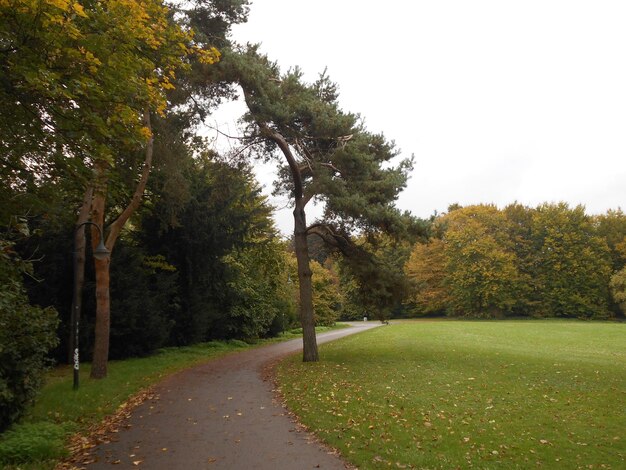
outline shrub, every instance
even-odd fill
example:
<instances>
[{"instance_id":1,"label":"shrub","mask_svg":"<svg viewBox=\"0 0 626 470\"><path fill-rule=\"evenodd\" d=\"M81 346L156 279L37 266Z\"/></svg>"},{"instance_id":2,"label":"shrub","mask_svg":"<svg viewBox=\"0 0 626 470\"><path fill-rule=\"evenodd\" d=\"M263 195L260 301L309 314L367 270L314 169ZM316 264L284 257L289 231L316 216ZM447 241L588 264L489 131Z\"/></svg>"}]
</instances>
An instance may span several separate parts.
<instances>
[{"instance_id":1,"label":"shrub","mask_svg":"<svg viewBox=\"0 0 626 470\"><path fill-rule=\"evenodd\" d=\"M30 264L21 260L14 251L11 243L0 239L0 315L0 432L21 416L27 405L32 402L43 382L48 351L56 345L57 341L55 333L58 323L57 312L51 308L43 309L30 305L22 281L22 273L31 269Z\"/></svg>"}]
</instances>

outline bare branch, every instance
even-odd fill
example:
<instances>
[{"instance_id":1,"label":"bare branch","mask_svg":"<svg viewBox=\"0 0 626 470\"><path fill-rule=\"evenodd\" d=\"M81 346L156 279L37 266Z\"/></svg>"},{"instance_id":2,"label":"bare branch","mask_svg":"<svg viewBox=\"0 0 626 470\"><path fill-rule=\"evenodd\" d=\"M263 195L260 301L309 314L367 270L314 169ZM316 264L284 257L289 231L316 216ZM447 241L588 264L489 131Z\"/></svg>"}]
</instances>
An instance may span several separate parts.
<instances>
[{"instance_id":1,"label":"bare branch","mask_svg":"<svg viewBox=\"0 0 626 470\"><path fill-rule=\"evenodd\" d=\"M229 139L238 140L247 140L251 138L255 138L256 136L249 137L243 136L232 136L222 131L217 127L216 127L206 124L207 127L211 129L216 131L216 132Z\"/></svg>"}]
</instances>

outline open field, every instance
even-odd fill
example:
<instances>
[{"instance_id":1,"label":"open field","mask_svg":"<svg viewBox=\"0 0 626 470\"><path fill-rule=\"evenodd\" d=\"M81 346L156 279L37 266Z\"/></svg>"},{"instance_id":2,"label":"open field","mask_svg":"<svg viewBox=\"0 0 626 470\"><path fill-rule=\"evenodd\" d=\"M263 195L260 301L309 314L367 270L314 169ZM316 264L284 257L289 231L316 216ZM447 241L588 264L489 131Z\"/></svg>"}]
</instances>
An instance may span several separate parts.
<instances>
[{"instance_id":1,"label":"open field","mask_svg":"<svg viewBox=\"0 0 626 470\"><path fill-rule=\"evenodd\" d=\"M393 324L325 345L321 349L321 362L302 364L299 357L292 357L279 366L277 373L280 386L289 406L309 428L360 468L564 468L626 468L626 324L556 321L510 321L488 322L446 321L417 321Z\"/></svg>"}]
</instances>

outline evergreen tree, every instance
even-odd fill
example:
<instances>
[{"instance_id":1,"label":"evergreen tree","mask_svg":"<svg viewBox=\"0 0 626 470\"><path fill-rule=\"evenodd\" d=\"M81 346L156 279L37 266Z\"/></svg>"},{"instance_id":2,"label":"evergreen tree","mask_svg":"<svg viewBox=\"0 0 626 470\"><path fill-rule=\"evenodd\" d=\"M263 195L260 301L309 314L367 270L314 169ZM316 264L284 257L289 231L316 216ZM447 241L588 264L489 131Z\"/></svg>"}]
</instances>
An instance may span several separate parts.
<instances>
[{"instance_id":1,"label":"evergreen tree","mask_svg":"<svg viewBox=\"0 0 626 470\"><path fill-rule=\"evenodd\" d=\"M403 222L398 211L392 205L406 182L407 174L411 167L411 160L405 160L395 167L384 166L398 154L393 145L382 136L367 132L357 115L341 111L338 104L337 88L324 73L313 85L305 83L298 68L282 74L277 65L259 54L253 47L240 53L225 54L222 69L225 76L241 86L248 110L243 120L248 124L246 133L248 145L266 158L276 158L281 164L280 180L276 189L292 199L294 210L294 245L297 262L300 294L300 314L303 330L304 343L303 360L317 361L318 357L314 326L313 296L308 245L308 235L315 234L333 246L347 253L350 249L347 234L355 230L370 231L399 229ZM306 219L306 207L312 201L324 202L324 217L309 225Z\"/></svg>"}]
</instances>

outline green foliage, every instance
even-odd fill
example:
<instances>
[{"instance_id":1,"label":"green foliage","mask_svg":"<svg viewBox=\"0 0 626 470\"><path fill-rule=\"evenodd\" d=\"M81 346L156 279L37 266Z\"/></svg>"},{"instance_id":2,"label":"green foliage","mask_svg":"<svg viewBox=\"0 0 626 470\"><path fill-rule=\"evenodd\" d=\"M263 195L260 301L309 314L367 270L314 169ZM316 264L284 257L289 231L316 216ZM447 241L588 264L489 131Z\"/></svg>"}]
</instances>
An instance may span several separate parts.
<instances>
[{"instance_id":1,"label":"green foliage","mask_svg":"<svg viewBox=\"0 0 626 470\"><path fill-rule=\"evenodd\" d=\"M179 170L188 185L182 195L177 187L168 183L171 173L158 172L151 185L155 195L154 200L144 211L140 225L140 240L149 253L163 256L168 265L175 267L177 275L176 290L180 308L171 318L174 322L170 339L173 344L188 344L213 338L254 337L265 335L278 311L283 309L283 298L274 294L278 290L280 271L279 248L273 240L274 229L270 220L270 210L248 168L234 166L221 162L214 154L195 160L182 155L179 164ZM170 200L173 191L177 201L175 205L157 202Z\"/></svg>"},{"instance_id":2,"label":"green foliage","mask_svg":"<svg viewBox=\"0 0 626 470\"><path fill-rule=\"evenodd\" d=\"M87 170L95 162L111 165L119 153L128 153L146 141L151 132L143 125L142 116L147 109L162 114L167 104L166 93L171 87L177 71L186 67L190 57L198 57L199 61L214 62L220 57L215 49L201 49L193 41L191 34L176 22L161 0L140 1L130 0L101 2L8 0L0 2L0 35L3 39L3 53L0 57L0 67L3 79L0 91L0 144L6 151L7 165L2 165L2 173L18 183L28 179L28 172L86 181L92 177Z\"/></svg>"},{"instance_id":3,"label":"green foliage","mask_svg":"<svg viewBox=\"0 0 626 470\"><path fill-rule=\"evenodd\" d=\"M611 276L610 286L613 297L615 301L619 306L623 315L626 315L626 268L613 274L612 278Z\"/></svg>"},{"instance_id":4,"label":"green foliage","mask_svg":"<svg viewBox=\"0 0 626 470\"><path fill-rule=\"evenodd\" d=\"M177 273L168 265L162 262L155 263L152 257L145 258L142 248L129 241L120 239L112 256L111 273L111 305L110 358L115 359L145 355L168 344L174 321L180 310L177 292ZM87 310L85 317L91 319L96 316L91 307ZM85 349L89 350L92 341L90 337ZM92 324L86 331L92 331Z\"/></svg>"},{"instance_id":5,"label":"green foliage","mask_svg":"<svg viewBox=\"0 0 626 470\"><path fill-rule=\"evenodd\" d=\"M294 316L288 312L294 308L283 288L283 280L286 269L282 245L272 240L267 241L250 245L242 249L234 251L224 257L223 261L226 265L226 284L229 290L229 314L225 321L229 335L250 339L267 336L274 322L280 322L280 330L284 330L283 320L286 313L290 317Z\"/></svg>"},{"instance_id":6,"label":"green foliage","mask_svg":"<svg viewBox=\"0 0 626 470\"><path fill-rule=\"evenodd\" d=\"M341 261L342 278L352 287L347 298L349 308L354 312L359 312L358 320L364 316L381 320L389 318L394 310L403 302L408 291L408 281L404 273L403 268L410 255L410 243L403 240L396 240L388 236L371 236L364 237L356 241L356 249Z\"/></svg>"},{"instance_id":7,"label":"green foliage","mask_svg":"<svg viewBox=\"0 0 626 470\"><path fill-rule=\"evenodd\" d=\"M329 257L323 265L314 260L309 261L312 273L314 319L316 327L329 326L333 326L341 314L342 305L344 300L336 267ZM286 260L289 278L286 288L295 305L299 302L299 282L297 274L297 263L295 257L291 252L286 255Z\"/></svg>"},{"instance_id":8,"label":"green foliage","mask_svg":"<svg viewBox=\"0 0 626 470\"><path fill-rule=\"evenodd\" d=\"M355 278L343 268L341 263L339 263L340 288L342 296L342 302L340 314L340 320L345 321L353 321L362 320L363 316L367 315L364 306L359 303L359 287Z\"/></svg>"},{"instance_id":9,"label":"green foliage","mask_svg":"<svg viewBox=\"0 0 626 470\"><path fill-rule=\"evenodd\" d=\"M316 326L333 326L339 317L342 300L339 285L339 280L336 273L315 261L311 261L313 292L314 320Z\"/></svg>"},{"instance_id":10,"label":"green foliage","mask_svg":"<svg viewBox=\"0 0 626 470\"><path fill-rule=\"evenodd\" d=\"M506 220L503 213L493 206L480 205L457 209L449 213L445 218L447 229L444 236L446 281L450 294L451 308L456 314L480 317L485 316L489 317L498 316L511 312L519 297L522 280L517 268L515 255L512 250L505 231Z\"/></svg>"},{"instance_id":11,"label":"green foliage","mask_svg":"<svg viewBox=\"0 0 626 470\"><path fill-rule=\"evenodd\" d=\"M13 249L12 244L4 240L0 240L0 315L0 432L22 415L27 405L31 404L42 385L47 364L46 356L49 350L55 346L57 341L54 333L58 323L56 311L50 308L42 309L30 304L22 283L22 273L31 271L31 266L20 259Z\"/></svg>"},{"instance_id":12,"label":"green foliage","mask_svg":"<svg viewBox=\"0 0 626 470\"><path fill-rule=\"evenodd\" d=\"M303 363L291 357L278 366L278 382L290 409L320 439L339 451L354 467L362 469L411 468L437 469L441 468L524 469L532 467L553 468L622 468L624 463L623 430L626 426L626 408L616 405L616 399L626 387L626 349L625 324L563 321L431 321L398 322L324 345L320 349L321 361L315 364Z\"/></svg>"},{"instance_id":13,"label":"green foliage","mask_svg":"<svg viewBox=\"0 0 626 470\"><path fill-rule=\"evenodd\" d=\"M610 254L605 241L596 234L590 217L585 214L582 205L572 209L562 203L557 205L542 204L533 214L533 240L536 252L536 275L540 288L540 307L537 314L544 316L552 316L586 318L604 318L609 316L608 305L608 286L610 274Z\"/></svg>"},{"instance_id":14,"label":"green foliage","mask_svg":"<svg viewBox=\"0 0 626 470\"><path fill-rule=\"evenodd\" d=\"M595 217L595 224L597 227L597 232L606 242L611 254L612 269L615 271L621 270L626 264L626 216L621 209L616 210L610 210L605 214Z\"/></svg>"}]
</instances>

